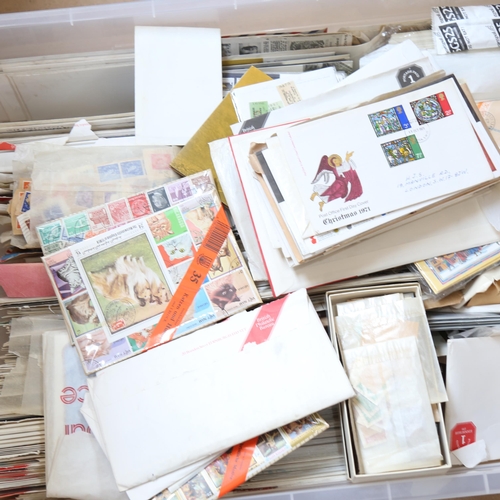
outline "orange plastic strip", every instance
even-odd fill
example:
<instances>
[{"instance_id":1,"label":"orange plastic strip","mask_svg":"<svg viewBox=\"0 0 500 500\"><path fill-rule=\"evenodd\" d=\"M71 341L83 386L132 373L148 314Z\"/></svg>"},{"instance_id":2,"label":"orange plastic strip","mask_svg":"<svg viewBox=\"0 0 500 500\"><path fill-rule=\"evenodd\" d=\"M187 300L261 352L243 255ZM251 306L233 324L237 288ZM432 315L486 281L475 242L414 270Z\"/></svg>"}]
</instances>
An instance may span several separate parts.
<instances>
[{"instance_id":1,"label":"orange plastic strip","mask_svg":"<svg viewBox=\"0 0 500 500\"><path fill-rule=\"evenodd\" d=\"M159 343L164 332L180 325L183 319L207 275L224 243L230 231L230 226L222 206L218 211L194 258L179 285L158 323L151 333L146 344L146 349L153 347Z\"/></svg>"},{"instance_id":2,"label":"orange plastic strip","mask_svg":"<svg viewBox=\"0 0 500 500\"><path fill-rule=\"evenodd\" d=\"M233 490L245 481L248 473L254 451L257 443L258 437L255 437L241 444L234 446L231 451L228 463L221 486L219 494L219 498Z\"/></svg>"},{"instance_id":3,"label":"orange plastic strip","mask_svg":"<svg viewBox=\"0 0 500 500\"><path fill-rule=\"evenodd\" d=\"M0 142L0 150L9 151L14 151L16 148L17 147L13 144L5 142Z\"/></svg>"}]
</instances>

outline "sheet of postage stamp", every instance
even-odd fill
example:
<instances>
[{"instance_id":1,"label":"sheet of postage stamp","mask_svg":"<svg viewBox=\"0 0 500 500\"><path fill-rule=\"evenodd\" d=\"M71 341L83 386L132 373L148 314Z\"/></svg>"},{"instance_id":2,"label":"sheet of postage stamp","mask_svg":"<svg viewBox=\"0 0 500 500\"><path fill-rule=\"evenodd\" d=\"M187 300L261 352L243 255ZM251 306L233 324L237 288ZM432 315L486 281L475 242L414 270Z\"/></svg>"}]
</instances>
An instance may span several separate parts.
<instances>
[{"instance_id":1,"label":"sheet of postage stamp","mask_svg":"<svg viewBox=\"0 0 500 500\"><path fill-rule=\"evenodd\" d=\"M38 227L38 233L45 253L44 262L57 293L67 325L79 350L86 373L90 373L143 351L149 335L169 303L197 253L221 205L209 170L171 183L56 220ZM169 334L168 340L181 336L261 302L260 298L236 241L231 232L220 246L218 253L180 326Z\"/></svg>"}]
</instances>

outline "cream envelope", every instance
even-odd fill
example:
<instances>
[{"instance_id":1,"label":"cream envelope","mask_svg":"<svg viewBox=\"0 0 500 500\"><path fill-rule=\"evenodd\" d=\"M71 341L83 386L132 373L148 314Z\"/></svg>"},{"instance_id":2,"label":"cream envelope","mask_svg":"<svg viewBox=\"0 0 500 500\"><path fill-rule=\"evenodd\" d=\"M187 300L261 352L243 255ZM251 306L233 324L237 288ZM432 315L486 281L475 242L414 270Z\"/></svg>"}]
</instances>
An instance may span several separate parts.
<instances>
[{"instance_id":1,"label":"cream envelope","mask_svg":"<svg viewBox=\"0 0 500 500\"><path fill-rule=\"evenodd\" d=\"M238 314L221 323L160 346L141 355L105 369L97 377L89 379L89 388L107 454L120 489L128 489L159 477L224 449L353 396L353 392L345 373L305 290L301 290L249 312Z\"/></svg>"},{"instance_id":2,"label":"cream envelope","mask_svg":"<svg viewBox=\"0 0 500 500\"><path fill-rule=\"evenodd\" d=\"M498 383L500 376L500 366L498 362L500 355L500 337L487 337L456 339L448 340L447 369L447 389L449 400L446 405L445 421L448 432L451 451L458 445L465 445L452 452L464 465L470 467L485 461L500 459L500 407L497 403L500 399L500 387Z\"/></svg>"}]
</instances>

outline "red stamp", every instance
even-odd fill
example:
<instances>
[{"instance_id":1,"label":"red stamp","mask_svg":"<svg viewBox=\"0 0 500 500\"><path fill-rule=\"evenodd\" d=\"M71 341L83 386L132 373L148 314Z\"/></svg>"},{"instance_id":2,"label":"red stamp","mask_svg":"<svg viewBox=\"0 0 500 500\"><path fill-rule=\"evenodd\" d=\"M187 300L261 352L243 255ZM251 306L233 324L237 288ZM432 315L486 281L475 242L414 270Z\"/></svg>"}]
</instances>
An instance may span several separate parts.
<instances>
[{"instance_id":1,"label":"red stamp","mask_svg":"<svg viewBox=\"0 0 500 500\"><path fill-rule=\"evenodd\" d=\"M166 153L158 154L160 153L154 153L156 154L151 154L151 160L152 168L156 170L170 170L171 156L170 154Z\"/></svg>"},{"instance_id":2,"label":"red stamp","mask_svg":"<svg viewBox=\"0 0 500 500\"><path fill-rule=\"evenodd\" d=\"M476 442L476 426L471 422L463 422L455 425L452 429L450 435L450 450L453 451L460 448Z\"/></svg>"},{"instance_id":3,"label":"red stamp","mask_svg":"<svg viewBox=\"0 0 500 500\"><path fill-rule=\"evenodd\" d=\"M132 212L133 218L138 218L152 213L147 197L145 193L142 193L128 198L129 205Z\"/></svg>"},{"instance_id":4,"label":"red stamp","mask_svg":"<svg viewBox=\"0 0 500 500\"><path fill-rule=\"evenodd\" d=\"M111 329L112 331L116 331L121 329L125 327L125 322L123 319L119 319L111 324Z\"/></svg>"},{"instance_id":5,"label":"red stamp","mask_svg":"<svg viewBox=\"0 0 500 500\"><path fill-rule=\"evenodd\" d=\"M111 226L111 221L109 216L104 206L89 210L88 217L94 230L96 229L105 228Z\"/></svg>"},{"instance_id":6,"label":"red stamp","mask_svg":"<svg viewBox=\"0 0 500 500\"><path fill-rule=\"evenodd\" d=\"M121 199L114 202L109 203L108 206L111 216L114 222L120 224L128 221L132 219L132 215L129 208L126 199Z\"/></svg>"}]
</instances>

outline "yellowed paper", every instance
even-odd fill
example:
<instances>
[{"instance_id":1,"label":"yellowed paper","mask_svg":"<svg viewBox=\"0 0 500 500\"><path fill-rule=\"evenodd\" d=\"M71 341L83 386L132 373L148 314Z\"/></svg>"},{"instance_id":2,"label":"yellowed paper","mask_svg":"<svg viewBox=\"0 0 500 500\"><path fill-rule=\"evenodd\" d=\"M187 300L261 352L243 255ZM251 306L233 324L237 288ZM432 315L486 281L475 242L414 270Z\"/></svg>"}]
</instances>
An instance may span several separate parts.
<instances>
[{"instance_id":1,"label":"yellowed paper","mask_svg":"<svg viewBox=\"0 0 500 500\"><path fill-rule=\"evenodd\" d=\"M181 174L187 176L210 168L213 174L222 202L227 204L212 161L208 144L213 141L230 136L232 133L230 126L238 121L230 95L228 94L181 151L171 164L172 168ZM253 67L251 67L234 87L240 87L270 80L272 79L261 71Z\"/></svg>"}]
</instances>

